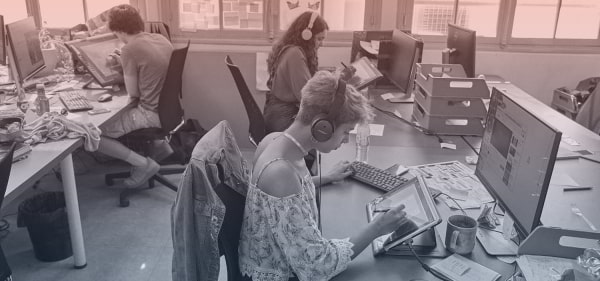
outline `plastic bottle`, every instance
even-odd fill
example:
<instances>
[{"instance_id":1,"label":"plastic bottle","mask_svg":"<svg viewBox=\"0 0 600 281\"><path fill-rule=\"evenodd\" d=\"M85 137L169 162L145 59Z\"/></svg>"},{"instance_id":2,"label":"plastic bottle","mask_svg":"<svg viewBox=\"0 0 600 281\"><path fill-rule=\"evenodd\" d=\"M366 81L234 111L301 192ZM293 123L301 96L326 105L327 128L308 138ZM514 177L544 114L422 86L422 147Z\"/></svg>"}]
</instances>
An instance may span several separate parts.
<instances>
[{"instance_id":1,"label":"plastic bottle","mask_svg":"<svg viewBox=\"0 0 600 281\"><path fill-rule=\"evenodd\" d=\"M45 89L43 84L37 84L36 87L37 93L37 97L35 102L36 110L37 115L40 116L47 112L49 112L49 101L46 96L45 93Z\"/></svg>"},{"instance_id":2,"label":"plastic bottle","mask_svg":"<svg viewBox=\"0 0 600 281\"><path fill-rule=\"evenodd\" d=\"M357 126L356 143L356 161L363 162L367 163L368 159L368 154L370 138L370 127L368 123L362 123Z\"/></svg>"}]
</instances>

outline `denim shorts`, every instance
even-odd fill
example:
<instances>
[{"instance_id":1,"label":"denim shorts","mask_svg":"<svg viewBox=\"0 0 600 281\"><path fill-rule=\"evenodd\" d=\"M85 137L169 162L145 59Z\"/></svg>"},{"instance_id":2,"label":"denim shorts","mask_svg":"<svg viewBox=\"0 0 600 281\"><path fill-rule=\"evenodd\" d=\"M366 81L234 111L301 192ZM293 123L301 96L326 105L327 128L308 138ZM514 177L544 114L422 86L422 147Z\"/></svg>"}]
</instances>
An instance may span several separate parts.
<instances>
[{"instance_id":1,"label":"denim shorts","mask_svg":"<svg viewBox=\"0 0 600 281\"><path fill-rule=\"evenodd\" d=\"M100 126L103 135L112 138L117 138L135 130L147 128L161 127L160 121L158 113L144 108L140 106L135 106L137 107L128 108L118 116L118 118L112 120Z\"/></svg>"}]
</instances>

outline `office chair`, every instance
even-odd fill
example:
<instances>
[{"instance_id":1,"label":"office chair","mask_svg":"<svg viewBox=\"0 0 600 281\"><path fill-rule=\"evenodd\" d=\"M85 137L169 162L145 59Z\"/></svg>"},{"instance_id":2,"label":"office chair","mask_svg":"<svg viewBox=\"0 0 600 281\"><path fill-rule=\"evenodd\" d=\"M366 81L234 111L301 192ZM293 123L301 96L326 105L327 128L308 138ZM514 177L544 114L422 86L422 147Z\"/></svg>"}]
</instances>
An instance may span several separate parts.
<instances>
[{"instance_id":1,"label":"office chair","mask_svg":"<svg viewBox=\"0 0 600 281\"><path fill-rule=\"evenodd\" d=\"M263 115L252 95L246 83L238 66L233 63L228 54L225 59L225 63L229 69L233 77L245 107L249 120L249 138L251 143L256 147L264 137L266 134L266 127Z\"/></svg>"},{"instance_id":2,"label":"office chair","mask_svg":"<svg viewBox=\"0 0 600 281\"><path fill-rule=\"evenodd\" d=\"M161 34L166 37L170 42L171 40L170 29L168 25L166 23L157 21L148 21L144 23L144 29L146 32L153 33Z\"/></svg>"},{"instance_id":3,"label":"office chair","mask_svg":"<svg viewBox=\"0 0 600 281\"><path fill-rule=\"evenodd\" d=\"M188 41L187 47L173 50L170 60L164 84L160 94L158 109L159 117L162 128L146 128L133 131L117 139L135 151L139 152L144 155L151 155L152 153L149 148L154 140L162 140L176 132L184 124L183 111L180 102L182 95L182 75L187 54L190 42ZM154 188L154 181L158 181L167 187L175 191L177 190L177 185L167 180L163 175L176 174L183 173L184 168L161 168L158 173L150 178L149 183L149 188ZM130 172L123 172L105 175L105 181L107 185L114 185L114 179L121 178L126 178L130 176ZM129 206L128 196L138 191L138 189L129 189L121 192L119 201L121 207L125 207ZM177 163L183 165L186 163Z\"/></svg>"},{"instance_id":4,"label":"office chair","mask_svg":"<svg viewBox=\"0 0 600 281\"><path fill-rule=\"evenodd\" d=\"M236 281L243 280L239 267L238 254L238 249L245 205L245 198L248 188L249 173L247 169L247 164L240 151L232 131L227 121L221 121L196 143L188 168L182 179L183 183L178 191L176 200L171 211L172 227L172 236L174 244L173 265L173 280L195 280L203 276L214 274L204 270L212 270L213 265L219 265L218 257L225 256L227 271L228 281ZM205 222L213 227L217 226L218 214L224 215L217 237L207 237L196 229L205 229L210 226L199 225ZM208 214L200 210L211 210ZM212 251L218 247L218 254Z\"/></svg>"},{"instance_id":5,"label":"office chair","mask_svg":"<svg viewBox=\"0 0 600 281\"><path fill-rule=\"evenodd\" d=\"M0 208L4 199L12 166L13 154L16 144L17 143L13 143L8 151L5 155L0 161L0 195L2 196L0 199ZM7 262L3 251L0 246L0 280L12 280L11 276L12 274L11 270Z\"/></svg>"},{"instance_id":6,"label":"office chair","mask_svg":"<svg viewBox=\"0 0 600 281\"><path fill-rule=\"evenodd\" d=\"M589 96L580 109L575 119L576 122L594 132L597 134L600 134L600 97L598 97L600 90L600 86L597 86L593 92Z\"/></svg>"}]
</instances>

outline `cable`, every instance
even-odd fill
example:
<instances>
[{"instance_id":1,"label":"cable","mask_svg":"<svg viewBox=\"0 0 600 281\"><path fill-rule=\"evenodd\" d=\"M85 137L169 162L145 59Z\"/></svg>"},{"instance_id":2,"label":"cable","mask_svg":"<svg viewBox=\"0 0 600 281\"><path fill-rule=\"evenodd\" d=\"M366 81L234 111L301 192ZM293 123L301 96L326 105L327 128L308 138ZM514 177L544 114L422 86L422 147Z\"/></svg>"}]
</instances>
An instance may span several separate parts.
<instances>
[{"instance_id":1,"label":"cable","mask_svg":"<svg viewBox=\"0 0 600 281\"><path fill-rule=\"evenodd\" d=\"M475 147L469 142L465 139L465 136L461 136L461 137L466 144L470 147L477 156L479 156L479 153Z\"/></svg>"},{"instance_id":2,"label":"cable","mask_svg":"<svg viewBox=\"0 0 600 281\"><path fill-rule=\"evenodd\" d=\"M440 195L444 195L455 203L463 214L463 215L467 215L467 214L463 208L458 203L454 198L443 192L440 192Z\"/></svg>"},{"instance_id":3,"label":"cable","mask_svg":"<svg viewBox=\"0 0 600 281\"><path fill-rule=\"evenodd\" d=\"M322 177L321 160L321 156L320 152L317 152L318 171L319 177L319 184L317 190L317 199L318 221L318 227L322 232L322 228L321 221L322 221L321 216L321 196L322 184L322 180L321 175Z\"/></svg>"},{"instance_id":4,"label":"cable","mask_svg":"<svg viewBox=\"0 0 600 281\"><path fill-rule=\"evenodd\" d=\"M419 256L414 249L412 245L413 241L414 240L410 239L405 242L408 246L411 252L420 264L424 270L430 273L434 276L442 280L447 281L452 281L451 279L447 278L425 263L422 260Z\"/></svg>"}]
</instances>

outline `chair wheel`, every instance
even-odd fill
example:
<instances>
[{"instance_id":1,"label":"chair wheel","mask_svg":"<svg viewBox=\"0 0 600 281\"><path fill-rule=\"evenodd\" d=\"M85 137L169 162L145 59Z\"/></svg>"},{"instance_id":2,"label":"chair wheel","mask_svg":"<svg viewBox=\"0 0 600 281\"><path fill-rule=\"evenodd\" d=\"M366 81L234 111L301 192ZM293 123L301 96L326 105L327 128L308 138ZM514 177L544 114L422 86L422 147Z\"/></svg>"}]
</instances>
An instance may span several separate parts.
<instances>
[{"instance_id":1,"label":"chair wheel","mask_svg":"<svg viewBox=\"0 0 600 281\"><path fill-rule=\"evenodd\" d=\"M128 207L130 204L129 200L125 198L120 198L119 202L119 206L125 208L123 207Z\"/></svg>"}]
</instances>

